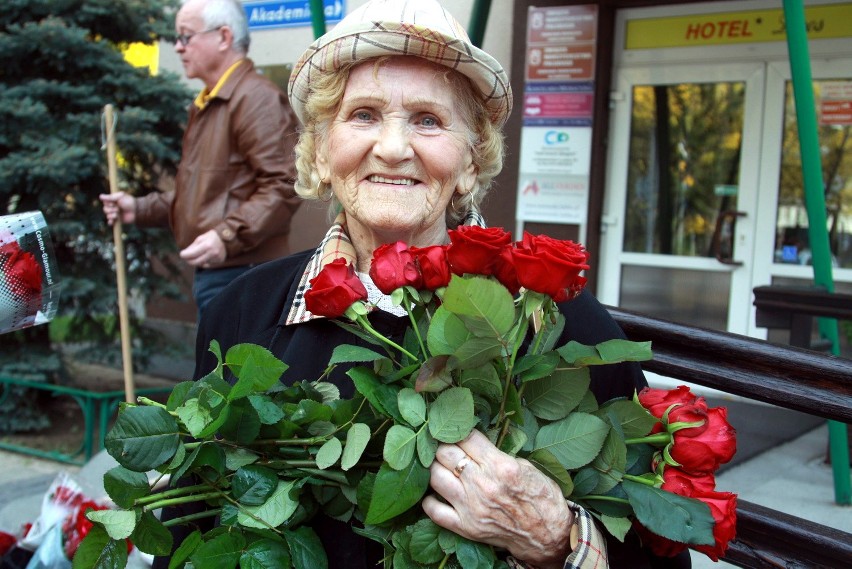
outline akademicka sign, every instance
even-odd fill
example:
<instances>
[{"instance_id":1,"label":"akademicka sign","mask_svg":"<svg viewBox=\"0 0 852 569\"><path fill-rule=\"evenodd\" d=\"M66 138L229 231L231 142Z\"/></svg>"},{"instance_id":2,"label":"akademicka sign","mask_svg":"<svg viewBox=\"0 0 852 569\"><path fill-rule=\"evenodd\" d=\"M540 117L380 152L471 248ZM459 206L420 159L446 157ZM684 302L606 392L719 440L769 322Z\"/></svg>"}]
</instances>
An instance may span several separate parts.
<instances>
[{"instance_id":1,"label":"akademicka sign","mask_svg":"<svg viewBox=\"0 0 852 569\"><path fill-rule=\"evenodd\" d=\"M306 0L292 0L290 1L255 2L245 2L244 7L248 20L249 28L253 30L283 27L311 26L311 14L310 3ZM345 0L323 0L325 20L327 24L337 24L345 14Z\"/></svg>"}]
</instances>

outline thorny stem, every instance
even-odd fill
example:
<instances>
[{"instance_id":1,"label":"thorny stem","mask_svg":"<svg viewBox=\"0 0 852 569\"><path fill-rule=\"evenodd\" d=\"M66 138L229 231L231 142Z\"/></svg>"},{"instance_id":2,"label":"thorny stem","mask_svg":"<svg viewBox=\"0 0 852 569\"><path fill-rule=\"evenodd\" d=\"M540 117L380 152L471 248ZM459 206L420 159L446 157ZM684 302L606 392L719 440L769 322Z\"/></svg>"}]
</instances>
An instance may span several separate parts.
<instances>
[{"instance_id":1,"label":"thorny stem","mask_svg":"<svg viewBox=\"0 0 852 569\"><path fill-rule=\"evenodd\" d=\"M656 434L643 437L625 439L625 444L640 444L644 443L651 444L662 444L664 445L670 443L672 440L671 434L667 432L662 432Z\"/></svg>"},{"instance_id":2,"label":"thorny stem","mask_svg":"<svg viewBox=\"0 0 852 569\"><path fill-rule=\"evenodd\" d=\"M205 493L195 494L162 500L158 500L144 506L142 511L150 511L169 506L194 502L215 498L223 497L226 495L222 492L217 490Z\"/></svg>"},{"instance_id":3,"label":"thorny stem","mask_svg":"<svg viewBox=\"0 0 852 569\"><path fill-rule=\"evenodd\" d=\"M358 323L366 330L377 338L409 357L413 361L419 361L418 358L388 338L377 332L372 326L367 318L361 315L358 315Z\"/></svg>"},{"instance_id":4,"label":"thorny stem","mask_svg":"<svg viewBox=\"0 0 852 569\"><path fill-rule=\"evenodd\" d=\"M427 353L426 348L421 335L419 328L412 312L410 308L411 302L407 293L406 292L404 296L406 304L405 308L412 325L412 328L416 336L421 352L425 357Z\"/></svg>"},{"instance_id":5,"label":"thorny stem","mask_svg":"<svg viewBox=\"0 0 852 569\"><path fill-rule=\"evenodd\" d=\"M192 521L209 517L218 516L222 510L217 508L203 511L177 518L174 518L163 522L164 527L169 527L183 524Z\"/></svg>"}]
</instances>

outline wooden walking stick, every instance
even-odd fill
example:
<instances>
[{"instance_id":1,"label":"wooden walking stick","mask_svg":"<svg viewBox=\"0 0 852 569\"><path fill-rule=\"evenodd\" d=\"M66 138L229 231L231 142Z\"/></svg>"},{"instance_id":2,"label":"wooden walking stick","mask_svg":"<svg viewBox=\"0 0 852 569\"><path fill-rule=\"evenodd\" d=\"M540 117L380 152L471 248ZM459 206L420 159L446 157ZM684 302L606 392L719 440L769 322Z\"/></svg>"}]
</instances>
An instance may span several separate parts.
<instances>
[{"instance_id":1,"label":"wooden walking stick","mask_svg":"<svg viewBox=\"0 0 852 569\"><path fill-rule=\"evenodd\" d=\"M114 251L116 267L121 340L126 402L135 403L135 391L133 375L132 358L126 280L125 254L122 235L123 231L120 215L113 224ZM115 123L112 104L107 104L104 108L108 170L110 193L118 193L115 129Z\"/></svg>"}]
</instances>

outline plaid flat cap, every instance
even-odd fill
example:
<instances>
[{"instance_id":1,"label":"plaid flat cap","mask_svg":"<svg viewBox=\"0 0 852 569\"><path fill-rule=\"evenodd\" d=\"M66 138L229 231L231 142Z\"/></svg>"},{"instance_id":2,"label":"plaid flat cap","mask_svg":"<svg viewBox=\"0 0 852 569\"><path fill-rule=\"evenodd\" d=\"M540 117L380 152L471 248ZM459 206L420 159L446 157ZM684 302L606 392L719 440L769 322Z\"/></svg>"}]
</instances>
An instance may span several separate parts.
<instances>
[{"instance_id":1,"label":"plaid flat cap","mask_svg":"<svg viewBox=\"0 0 852 569\"><path fill-rule=\"evenodd\" d=\"M291 106L301 121L305 123L304 106L310 91L311 79L318 74L334 72L345 64L388 55L407 55L419 57L455 70L468 77L481 93L493 124L502 127L511 111L513 99L508 76L498 61L471 43L467 34L455 18L435 0L372 0L349 14L331 30L311 44L295 65L290 77L288 90Z\"/></svg>"}]
</instances>

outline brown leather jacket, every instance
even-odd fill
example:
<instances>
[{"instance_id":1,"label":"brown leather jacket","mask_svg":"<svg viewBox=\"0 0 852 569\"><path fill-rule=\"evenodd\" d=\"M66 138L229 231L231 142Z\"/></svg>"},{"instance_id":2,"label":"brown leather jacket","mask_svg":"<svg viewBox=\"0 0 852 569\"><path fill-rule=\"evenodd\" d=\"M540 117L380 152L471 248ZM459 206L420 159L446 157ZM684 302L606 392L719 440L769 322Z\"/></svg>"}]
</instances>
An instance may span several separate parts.
<instances>
[{"instance_id":1,"label":"brown leather jacket","mask_svg":"<svg viewBox=\"0 0 852 569\"><path fill-rule=\"evenodd\" d=\"M257 73L251 60L245 59L202 111L190 104L188 123L183 139L182 154L174 190L146 195L136 200L136 223L141 226L170 226L180 249L187 247L201 234L214 228L227 247L227 259L216 268L261 263L289 254L288 237L291 218L301 202L292 187L295 178L294 151L298 123L284 93L270 81Z\"/></svg>"}]
</instances>

